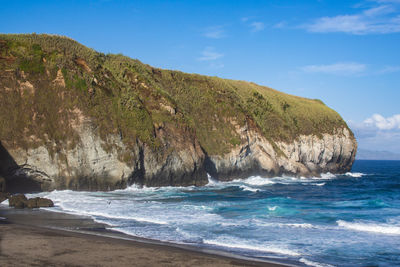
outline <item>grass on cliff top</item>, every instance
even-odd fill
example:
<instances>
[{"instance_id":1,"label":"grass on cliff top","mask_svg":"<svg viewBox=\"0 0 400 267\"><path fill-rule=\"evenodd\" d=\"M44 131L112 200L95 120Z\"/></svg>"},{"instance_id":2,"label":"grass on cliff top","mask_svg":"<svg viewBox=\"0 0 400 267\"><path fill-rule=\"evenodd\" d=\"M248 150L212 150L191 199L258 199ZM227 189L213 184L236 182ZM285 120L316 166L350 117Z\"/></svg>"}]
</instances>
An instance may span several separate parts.
<instances>
[{"instance_id":1,"label":"grass on cliff top","mask_svg":"<svg viewBox=\"0 0 400 267\"><path fill-rule=\"evenodd\" d=\"M22 142L28 136L36 136L42 142L47 139L70 142L69 137L73 131L71 123L77 116L75 108L81 109L85 116L91 117L97 125L105 142L109 133L119 134L125 143L132 145L138 139L157 149L161 142L155 134L155 129L161 125L167 123L178 129L188 132L197 137L204 150L211 155L225 153L243 141L236 130L250 122L256 125L266 138L272 141L291 141L301 134L315 134L332 133L336 127L348 127L339 115L320 101L293 96L253 83L159 69L121 55L106 55L88 48L69 38L51 35L23 34L0 34L0 109L5 110L15 107L13 113L0 115L0 140L17 139L11 133L17 133ZM20 82L29 81L36 89L33 93L21 92L21 85L16 80ZM52 82L60 69L65 82L65 88L57 86Z\"/></svg>"}]
</instances>

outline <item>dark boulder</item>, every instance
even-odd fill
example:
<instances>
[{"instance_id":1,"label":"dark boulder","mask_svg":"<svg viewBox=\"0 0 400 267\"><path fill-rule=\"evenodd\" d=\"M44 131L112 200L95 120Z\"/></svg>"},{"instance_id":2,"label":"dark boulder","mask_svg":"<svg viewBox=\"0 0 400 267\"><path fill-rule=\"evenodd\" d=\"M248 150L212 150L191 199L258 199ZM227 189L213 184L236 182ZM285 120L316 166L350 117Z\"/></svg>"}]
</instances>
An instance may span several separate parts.
<instances>
[{"instance_id":1,"label":"dark boulder","mask_svg":"<svg viewBox=\"0 0 400 267\"><path fill-rule=\"evenodd\" d=\"M19 209L23 209L25 208L27 203L22 201L18 201L20 202L16 202L14 206L14 208Z\"/></svg>"},{"instance_id":2,"label":"dark boulder","mask_svg":"<svg viewBox=\"0 0 400 267\"><path fill-rule=\"evenodd\" d=\"M43 198L39 198L37 202L38 206L41 207L53 207L54 205L53 201L51 199Z\"/></svg>"},{"instance_id":3,"label":"dark boulder","mask_svg":"<svg viewBox=\"0 0 400 267\"><path fill-rule=\"evenodd\" d=\"M10 207L21 208L25 208L27 205L28 200L24 194L17 194L9 197L9 205Z\"/></svg>"},{"instance_id":4,"label":"dark boulder","mask_svg":"<svg viewBox=\"0 0 400 267\"><path fill-rule=\"evenodd\" d=\"M28 199L27 204L27 208L32 208L49 207L53 207L54 205L54 204L51 199L37 197L35 198Z\"/></svg>"},{"instance_id":5,"label":"dark boulder","mask_svg":"<svg viewBox=\"0 0 400 267\"><path fill-rule=\"evenodd\" d=\"M37 204L39 197L35 197L37 198L32 198L28 199L27 204L27 206L26 207L31 209L34 208L38 208L38 204Z\"/></svg>"}]
</instances>

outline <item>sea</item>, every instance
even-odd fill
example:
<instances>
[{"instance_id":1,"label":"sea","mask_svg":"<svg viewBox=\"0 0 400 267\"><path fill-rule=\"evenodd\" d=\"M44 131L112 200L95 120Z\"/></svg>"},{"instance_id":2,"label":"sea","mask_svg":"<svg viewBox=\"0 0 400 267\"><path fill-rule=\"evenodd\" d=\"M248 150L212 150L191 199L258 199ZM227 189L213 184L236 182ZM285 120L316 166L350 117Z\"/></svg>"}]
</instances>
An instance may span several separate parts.
<instances>
[{"instance_id":1,"label":"sea","mask_svg":"<svg viewBox=\"0 0 400 267\"><path fill-rule=\"evenodd\" d=\"M89 216L96 221L107 225L109 229L133 236L186 245L196 248L222 252L258 260L272 260L299 266L400 266L400 161L370 161L356 160L351 172L339 175L327 173L319 177L306 178L280 177L268 178L257 176L226 182L220 182L210 177L207 185L200 187L166 187L150 188L133 185L125 189L108 192L97 192L55 191L29 195L29 197L40 196L52 199L56 207L48 209L54 211Z\"/></svg>"}]
</instances>

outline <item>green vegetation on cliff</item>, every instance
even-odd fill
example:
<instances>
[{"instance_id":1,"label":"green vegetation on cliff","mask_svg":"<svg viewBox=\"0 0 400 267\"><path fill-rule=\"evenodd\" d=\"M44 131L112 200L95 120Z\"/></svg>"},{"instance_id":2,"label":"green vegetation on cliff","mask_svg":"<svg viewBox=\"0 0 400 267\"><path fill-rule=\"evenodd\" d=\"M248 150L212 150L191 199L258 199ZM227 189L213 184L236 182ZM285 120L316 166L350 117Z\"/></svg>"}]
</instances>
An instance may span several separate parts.
<instances>
[{"instance_id":1,"label":"green vegetation on cliff","mask_svg":"<svg viewBox=\"0 0 400 267\"><path fill-rule=\"evenodd\" d=\"M230 80L155 68L124 56L99 53L80 44L70 38L52 35L22 34L0 34L0 138L11 145L30 147L53 142L74 147L77 139L73 124L83 118L90 118L98 127L102 138L106 144L109 134L118 134L126 145L133 145L139 140L156 149L161 145L155 129L168 126L188 132L197 138L204 151L210 155L226 153L241 142L237 128L250 123L259 129L262 134L271 141L291 141L301 134L315 134L330 133L339 127L348 127L337 113L323 104L320 100L311 100L282 93L270 88L243 81ZM56 152L62 147L56 145L51 151Z\"/></svg>"}]
</instances>

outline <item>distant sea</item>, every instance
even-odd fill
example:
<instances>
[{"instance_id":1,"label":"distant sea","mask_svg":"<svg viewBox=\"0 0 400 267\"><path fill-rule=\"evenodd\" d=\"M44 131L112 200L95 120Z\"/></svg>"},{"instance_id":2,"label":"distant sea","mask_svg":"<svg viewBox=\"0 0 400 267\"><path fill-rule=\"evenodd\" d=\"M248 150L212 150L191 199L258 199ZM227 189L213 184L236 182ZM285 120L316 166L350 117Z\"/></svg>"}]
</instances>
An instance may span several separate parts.
<instances>
[{"instance_id":1,"label":"distant sea","mask_svg":"<svg viewBox=\"0 0 400 267\"><path fill-rule=\"evenodd\" d=\"M89 192L57 191L35 194L51 198L57 206L49 210L90 216L97 221L109 225L110 229L130 235L228 252L238 255L260 259L266 258L302 266L400 266L400 161L372 161L356 160L352 172L341 175L325 174L321 177L307 178L276 177L270 179L257 176L229 182L218 182L209 177L209 184L202 187L177 187L143 188L134 185L126 189L109 192Z\"/></svg>"}]
</instances>

